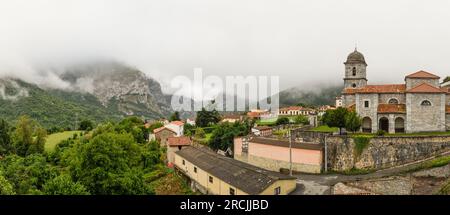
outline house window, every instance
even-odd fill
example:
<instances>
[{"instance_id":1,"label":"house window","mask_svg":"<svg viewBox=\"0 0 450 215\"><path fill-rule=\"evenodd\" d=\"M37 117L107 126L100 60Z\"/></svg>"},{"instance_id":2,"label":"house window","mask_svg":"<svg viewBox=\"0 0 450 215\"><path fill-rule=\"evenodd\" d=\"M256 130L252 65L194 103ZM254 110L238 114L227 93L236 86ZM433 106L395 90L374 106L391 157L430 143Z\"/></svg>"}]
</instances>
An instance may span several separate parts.
<instances>
[{"instance_id":1,"label":"house window","mask_svg":"<svg viewBox=\"0 0 450 215\"><path fill-rule=\"evenodd\" d=\"M197 173L197 167L194 167L194 173Z\"/></svg>"},{"instance_id":2,"label":"house window","mask_svg":"<svg viewBox=\"0 0 450 215\"><path fill-rule=\"evenodd\" d=\"M356 67L353 67L352 71L352 75L355 76L356 76Z\"/></svg>"},{"instance_id":3,"label":"house window","mask_svg":"<svg viewBox=\"0 0 450 215\"><path fill-rule=\"evenodd\" d=\"M281 187L276 187L274 190L274 195L280 195L281 193Z\"/></svg>"},{"instance_id":4,"label":"house window","mask_svg":"<svg viewBox=\"0 0 450 215\"><path fill-rule=\"evenodd\" d=\"M432 105L430 101L429 100L425 100L421 102L421 105L424 106L431 106Z\"/></svg>"},{"instance_id":5,"label":"house window","mask_svg":"<svg viewBox=\"0 0 450 215\"><path fill-rule=\"evenodd\" d=\"M393 98L389 100L388 103L391 104L398 104L399 103L397 99Z\"/></svg>"},{"instance_id":6,"label":"house window","mask_svg":"<svg viewBox=\"0 0 450 215\"><path fill-rule=\"evenodd\" d=\"M231 195L235 195L235 189L231 188L229 190L229 194Z\"/></svg>"},{"instance_id":7,"label":"house window","mask_svg":"<svg viewBox=\"0 0 450 215\"><path fill-rule=\"evenodd\" d=\"M209 176L209 182L212 183L213 183L213 177L211 176Z\"/></svg>"},{"instance_id":8,"label":"house window","mask_svg":"<svg viewBox=\"0 0 450 215\"><path fill-rule=\"evenodd\" d=\"M364 106L365 108L369 108L369 101L364 101Z\"/></svg>"},{"instance_id":9,"label":"house window","mask_svg":"<svg viewBox=\"0 0 450 215\"><path fill-rule=\"evenodd\" d=\"M182 165L185 165L185 160L182 160Z\"/></svg>"}]
</instances>

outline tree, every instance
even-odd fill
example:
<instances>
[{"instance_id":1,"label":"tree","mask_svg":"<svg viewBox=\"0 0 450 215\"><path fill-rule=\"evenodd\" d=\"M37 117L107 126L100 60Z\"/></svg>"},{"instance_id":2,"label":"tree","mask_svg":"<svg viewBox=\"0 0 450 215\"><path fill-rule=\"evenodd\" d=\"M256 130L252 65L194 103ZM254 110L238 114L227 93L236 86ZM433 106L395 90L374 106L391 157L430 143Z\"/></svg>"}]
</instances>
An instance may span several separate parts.
<instances>
[{"instance_id":1,"label":"tree","mask_svg":"<svg viewBox=\"0 0 450 215\"><path fill-rule=\"evenodd\" d=\"M294 118L294 122L297 124L301 124L305 125L309 124L309 120L306 116L300 115L299 115Z\"/></svg>"},{"instance_id":2,"label":"tree","mask_svg":"<svg viewBox=\"0 0 450 215\"><path fill-rule=\"evenodd\" d=\"M89 195L89 193L83 185L77 182L73 182L69 175L61 175L59 176L54 178L46 182L43 187L43 192L48 195Z\"/></svg>"},{"instance_id":3,"label":"tree","mask_svg":"<svg viewBox=\"0 0 450 215\"><path fill-rule=\"evenodd\" d=\"M180 119L179 113L180 112L176 111L171 115L169 120L172 121L179 121Z\"/></svg>"},{"instance_id":4,"label":"tree","mask_svg":"<svg viewBox=\"0 0 450 215\"><path fill-rule=\"evenodd\" d=\"M44 147L47 135L46 130L41 127L36 121L32 120L27 116L23 116L19 118L19 119L15 130L13 134L13 144L17 154L21 156L26 156L30 154L39 153L44 153Z\"/></svg>"},{"instance_id":5,"label":"tree","mask_svg":"<svg viewBox=\"0 0 450 215\"><path fill-rule=\"evenodd\" d=\"M362 120L361 119L357 114L356 112L352 111L347 114L345 120L345 128L350 131L355 132L359 130L362 124Z\"/></svg>"},{"instance_id":6,"label":"tree","mask_svg":"<svg viewBox=\"0 0 450 215\"><path fill-rule=\"evenodd\" d=\"M141 165L143 154L141 149L134 139L132 135L128 133L115 133L108 132L97 135L88 142L73 148L69 156L66 157L72 177L77 181L81 182L88 190L91 194L102 195L125 195L148 194L150 189L145 185L143 178L143 171L138 169Z\"/></svg>"},{"instance_id":7,"label":"tree","mask_svg":"<svg viewBox=\"0 0 450 215\"><path fill-rule=\"evenodd\" d=\"M196 126L201 127L206 127L211 125L212 124L217 124L221 119L219 112L216 110L208 111L204 108L202 108L202 110L197 112L196 125Z\"/></svg>"},{"instance_id":8,"label":"tree","mask_svg":"<svg viewBox=\"0 0 450 215\"><path fill-rule=\"evenodd\" d=\"M243 122L236 122L232 124L227 122L219 124L220 125L215 126L215 127L212 133L211 139L209 143L209 146L213 149L227 150L228 148L232 148L234 139L234 137L247 135L250 132L251 128L251 123L247 120Z\"/></svg>"},{"instance_id":9,"label":"tree","mask_svg":"<svg viewBox=\"0 0 450 215\"><path fill-rule=\"evenodd\" d=\"M340 107L334 110L327 110L324 115L322 120L327 126L332 127L338 127L339 129L339 133L342 134L342 127L343 129L346 125L346 116L348 112L348 111L346 108Z\"/></svg>"},{"instance_id":10,"label":"tree","mask_svg":"<svg viewBox=\"0 0 450 215\"><path fill-rule=\"evenodd\" d=\"M206 136L205 131L201 128L200 127L196 129L195 132L195 137L200 139L205 137Z\"/></svg>"},{"instance_id":11,"label":"tree","mask_svg":"<svg viewBox=\"0 0 450 215\"><path fill-rule=\"evenodd\" d=\"M88 131L92 130L94 127L94 123L92 121L88 120L85 120L81 121L79 128L79 130Z\"/></svg>"},{"instance_id":12,"label":"tree","mask_svg":"<svg viewBox=\"0 0 450 215\"><path fill-rule=\"evenodd\" d=\"M13 187L9 181L0 173L0 195L12 195L17 194L14 191Z\"/></svg>"},{"instance_id":13,"label":"tree","mask_svg":"<svg viewBox=\"0 0 450 215\"><path fill-rule=\"evenodd\" d=\"M13 151L13 147L10 135L10 129L8 124L2 118L0 121L0 156L5 155Z\"/></svg>"},{"instance_id":14,"label":"tree","mask_svg":"<svg viewBox=\"0 0 450 215\"><path fill-rule=\"evenodd\" d=\"M57 173L56 169L48 164L45 157L39 154L33 154L26 157L21 157L14 154L10 154L3 158L0 163L0 168L5 179L9 181L13 187L14 192L18 194L24 194L39 193L46 181L54 177L56 177Z\"/></svg>"},{"instance_id":15,"label":"tree","mask_svg":"<svg viewBox=\"0 0 450 215\"><path fill-rule=\"evenodd\" d=\"M289 118L285 117L279 117L276 121L276 125L283 125L288 124L290 123Z\"/></svg>"},{"instance_id":16,"label":"tree","mask_svg":"<svg viewBox=\"0 0 450 215\"><path fill-rule=\"evenodd\" d=\"M447 76L444 80L443 82L445 83L450 81L450 76Z\"/></svg>"}]
</instances>

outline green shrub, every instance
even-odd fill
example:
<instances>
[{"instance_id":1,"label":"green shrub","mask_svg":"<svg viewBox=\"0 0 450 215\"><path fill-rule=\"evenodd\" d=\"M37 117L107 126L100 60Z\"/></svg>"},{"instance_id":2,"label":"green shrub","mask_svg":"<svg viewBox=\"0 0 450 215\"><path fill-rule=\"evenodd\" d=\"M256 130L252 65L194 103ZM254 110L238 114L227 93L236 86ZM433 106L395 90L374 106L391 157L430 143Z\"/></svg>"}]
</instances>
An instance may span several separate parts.
<instances>
[{"instance_id":1,"label":"green shrub","mask_svg":"<svg viewBox=\"0 0 450 215\"><path fill-rule=\"evenodd\" d=\"M354 136L353 138L355 145L355 149L354 147L355 153L355 157L359 157L367 146L369 145L371 137L369 136L365 136L362 135L358 136Z\"/></svg>"},{"instance_id":2,"label":"green shrub","mask_svg":"<svg viewBox=\"0 0 450 215\"><path fill-rule=\"evenodd\" d=\"M385 136L386 134L387 133L383 130L378 130L376 133L377 136Z\"/></svg>"}]
</instances>

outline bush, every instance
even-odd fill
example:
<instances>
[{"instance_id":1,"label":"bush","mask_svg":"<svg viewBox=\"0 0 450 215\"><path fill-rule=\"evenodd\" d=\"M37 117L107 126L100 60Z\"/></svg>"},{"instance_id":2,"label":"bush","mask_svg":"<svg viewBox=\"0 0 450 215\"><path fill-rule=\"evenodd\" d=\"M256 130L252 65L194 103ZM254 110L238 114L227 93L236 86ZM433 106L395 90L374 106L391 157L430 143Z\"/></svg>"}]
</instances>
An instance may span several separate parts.
<instances>
[{"instance_id":1,"label":"bush","mask_svg":"<svg viewBox=\"0 0 450 215\"><path fill-rule=\"evenodd\" d=\"M386 134L387 133L383 130L378 130L376 133L377 136L385 136Z\"/></svg>"},{"instance_id":2,"label":"bush","mask_svg":"<svg viewBox=\"0 0 450 215\"><path fill-rule=\"evenodd\" d=\"M356 136L354 137L353 137L355 145L355 157L359 157L367 146L369 145L371 137L367 136Z\"/></svg>"}]
</instances>

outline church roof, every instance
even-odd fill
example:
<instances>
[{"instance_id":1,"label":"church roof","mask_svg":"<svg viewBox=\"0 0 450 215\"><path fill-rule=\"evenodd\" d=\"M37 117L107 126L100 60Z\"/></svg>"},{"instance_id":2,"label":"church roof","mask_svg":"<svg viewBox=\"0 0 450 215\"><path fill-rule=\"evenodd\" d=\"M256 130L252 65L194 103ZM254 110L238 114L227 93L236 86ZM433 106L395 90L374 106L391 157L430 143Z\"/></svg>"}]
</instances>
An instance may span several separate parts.
<instances>
[{"instance_id":1,"label":"church roof","mask_svg":"<svg viewBox=\"0 0 450 215\"><path fill-rule=\"evenodd\" d=\"M414 78L431 79L440 79L440 77L428 72L422 70L417 72L416 72L406 76L406 78Z\"/></svg>"},{"instance_id":2,"label":"church roof","mask_svg":"<svg viewBox=\"0 0 450 215\"><path fill-rule=\"evenodd\" d=\"M406 85L404 84L390 84L386 85L367 85L361 88L350 88L344 89L344 94L353 94L358 93L362 94L366 93L404 93L406 89Z\"/></svg>"},{"instance_id":3,"label":"church roof","mask_svg":"<svg viewBox=\"0 0 450 215\"><path fill-rule=\"evenodd\" d=\"M404 104L379 104L377 110L378 113L406 113L406 105Z\"/></svg>"},{"instance_id":4,"label":"church roof","mask_svg":"<svg viewBox=\"0 0 450 215\"><path fill-rule=\"evenodd\" d=\"M358 52L355 47L355 49L354 52L350 53L347 58L347 62L346 60L345 64L350 63L361 63L366 64L365 59L362 53Z\"/></svg>"},{"instance_id":5,"label":"church roof","mask_svg":"<svg viewBox=\"0 0 450 215\"><path fill-rule=\"evenodd\" d=\"M445 93L445 91L435 87L431 85L426 83L423 83L411 89L406 91L408 93Z\"/></svg>"}]
</instances>

